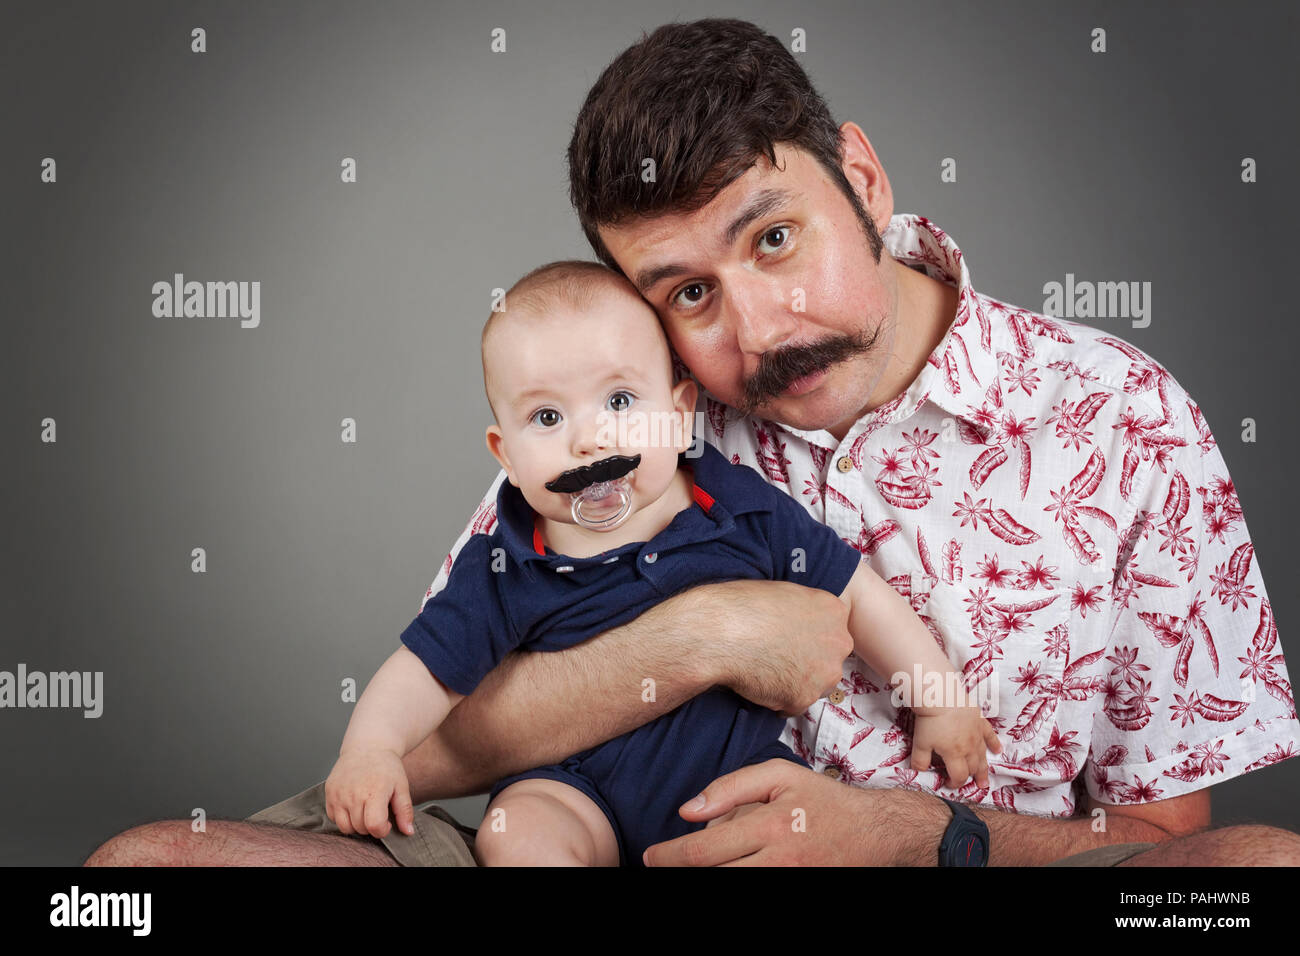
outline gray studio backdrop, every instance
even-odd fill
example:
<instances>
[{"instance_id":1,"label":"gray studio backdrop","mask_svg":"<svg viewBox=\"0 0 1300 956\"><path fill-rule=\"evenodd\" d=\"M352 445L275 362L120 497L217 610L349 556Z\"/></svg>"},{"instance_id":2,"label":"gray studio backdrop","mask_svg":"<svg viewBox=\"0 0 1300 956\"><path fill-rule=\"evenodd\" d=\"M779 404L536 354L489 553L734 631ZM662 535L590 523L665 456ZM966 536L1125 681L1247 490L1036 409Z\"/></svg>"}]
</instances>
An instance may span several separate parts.
<instances>
[{"instance_id":1,"label":"gray studio backdrop","mask_svg":"<svg viewBox=\"0 0 1300 956\"><path fill-rule=\"evenodd\" d=\"M804 63L839 120L857 120L877 147L902 211L926 214L955 236L979 290L1040 311L1046 282L1076 278L1151 282L1151 325L1091 320L1156 356L1202 406L1237 485L1293 675L1300 673L1294 550L1294 320L1296 13L1256 4L713 3L601 3L5 3L2 28L4 307L4 533L0 667L104 672L102 717L67 710L0 710L0 861L16 864L77 864L108 835L152 818L241 817L325 778L352 708L339 700L342 677L364 684L391 650L496 469L482 443L489 414L480 383L478 335L492 292L545 260L591 256L568 204L564 153L577 109L604 65L646 29L703 15L744 16L782 38L806 30ZM1257 821L1300 828L1300 760L1215 786L1215 823ZM260 321L154 318L152 286L179 273L196 280L260 281ZM456 814L476 825L483 799L452 802ZM343 158L357 159L358 182L340 183ZM942 159L957 160L957 183L940 182ZM1107 52L1091 53L1091 30L1107 29ZM1258 182L1241 182L1242 158L1257 160ZM191 53L192 28L206 29L207 53ZM494 27L507 30L507 52L489 50ZM340 441L342 419L357 421L357 442ZM45 157L57 160L57 182L40 181ZM44 419L56 420L57 443L40 441ZM1257 442L1242 442L1242 419L1256 420ZM206 574L190 570L196 547L206 549Z\"/></svg>"}]
</instances>

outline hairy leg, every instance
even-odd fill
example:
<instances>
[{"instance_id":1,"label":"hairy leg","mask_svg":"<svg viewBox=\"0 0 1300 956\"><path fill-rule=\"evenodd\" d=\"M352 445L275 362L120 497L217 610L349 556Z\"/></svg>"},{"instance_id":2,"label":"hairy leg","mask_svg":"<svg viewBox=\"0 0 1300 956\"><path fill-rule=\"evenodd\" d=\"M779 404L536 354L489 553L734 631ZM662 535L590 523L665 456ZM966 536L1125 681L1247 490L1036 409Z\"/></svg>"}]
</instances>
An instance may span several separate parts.
<instances>
[{"instance_id":1,"label":"hairy leg","mask_svg":"<svg viewBox=\"0 0 1300 956\"><path fill-rule=\"evenodd\" d=\"M1242 825L1209 830L1166 841L1117 865L1125 866L1300 866L1300 835L1279 828L1262 825Z\"/></svg>"},{"instance_id":2,"label":"hairy leg","mask_svg":"<svg viewBox=\"0 0 1300 956\"><path fill-rule=\"evenodd\" d=\"M476 849L479 864L485 866L617 866L619 862L617 839L609 822L599 807L580 790L555 780L530 778L509 785L492 801L478 830Z\"/></svg>"},{"instance_id":3,"label":"hairy leg","mask_svg":"<svg viewBox=\"0 0 1300 956\"><path fill-rule=\"evenodd\" d=\"M369 839L297 830L271 824L221 820L208 820L205 832L193 833L189 819L149 823L124 831L100 846L85 862L84 866L394 866L399 865L382 845Z\"/></svg>"}]
</instances>

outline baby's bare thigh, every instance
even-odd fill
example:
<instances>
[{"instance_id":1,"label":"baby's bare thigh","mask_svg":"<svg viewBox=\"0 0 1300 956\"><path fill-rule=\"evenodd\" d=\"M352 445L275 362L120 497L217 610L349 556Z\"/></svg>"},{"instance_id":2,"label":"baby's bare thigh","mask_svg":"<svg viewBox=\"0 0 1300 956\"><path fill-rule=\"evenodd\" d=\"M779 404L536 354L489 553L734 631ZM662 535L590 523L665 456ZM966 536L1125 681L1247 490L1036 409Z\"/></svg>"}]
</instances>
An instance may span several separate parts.
<instances>
[{"instance_id":1,"label":"baby's bare thigh","mask_svg":"<svg viewBox=\"0 0 1300 956\"><path fill-rule=\"evenodd\" d=\"M554 779L529 778L512 784L500 792L489 805L476 836L476 854L481 866L616 866L620 863L617 839L608 820L600 808L580 790Z\"/></svg>"}]
</instances>

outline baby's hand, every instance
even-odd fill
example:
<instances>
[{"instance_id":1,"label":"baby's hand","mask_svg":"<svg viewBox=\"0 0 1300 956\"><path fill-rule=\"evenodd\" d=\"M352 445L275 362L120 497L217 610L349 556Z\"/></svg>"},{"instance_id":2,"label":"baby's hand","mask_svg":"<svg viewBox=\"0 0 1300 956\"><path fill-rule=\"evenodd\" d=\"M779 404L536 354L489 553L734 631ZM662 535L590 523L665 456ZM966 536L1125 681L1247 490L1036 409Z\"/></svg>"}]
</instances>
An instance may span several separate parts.
<instances>
[{"instance_id":1,"label":"baby's hand","mask_svg":"<svg viewBox=\"0 0 1300 956\"><path fill-rule=\"evenodd\" d=\"M946 786L955 789L960 788L972 775L981 788L988 788L987 749L997 753L1003 752L1001 742L977 706L963 706L942 709L931 715L915 714L911 763L912 770L923 771L929 769L933 752L938 752L943 759L948 774Z\"/></svg>"},{"instance_id":2,"label":"baby's hand","mask_svg":"<svg viewBox=\"0 0 1300 956\"><path fill-rule=\"evenodd\" d=\"M389 813L390 803L399 829L407 835L413 835L413 806L401 756L389 749L345 750L340 756L325 783L326 813L346 836L356 833L382 838L390 832Z\"/></svg>"}]
</instances>

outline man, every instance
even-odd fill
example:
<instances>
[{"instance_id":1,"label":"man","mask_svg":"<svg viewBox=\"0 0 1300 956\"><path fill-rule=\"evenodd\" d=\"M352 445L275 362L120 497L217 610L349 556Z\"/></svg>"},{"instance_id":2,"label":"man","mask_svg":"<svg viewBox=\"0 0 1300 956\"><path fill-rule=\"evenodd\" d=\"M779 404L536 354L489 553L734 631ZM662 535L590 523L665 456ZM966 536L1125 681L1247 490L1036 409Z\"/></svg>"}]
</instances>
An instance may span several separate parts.
<instances>
[{"instance_id":1,"label":"man","mask_svg":"<svg viewBox=\"0 0 1300 956\"><path fill-rule=\"evenodd\" d=\"M743 21L708 20L662 27L615 59L588 94L570 145L571 198L597 257L629 277L659 314L677 355L705 387L706 439L766 476L848 540L910 601L975 689L995 697L1003 753L990 761L990 787L966 784L952 804L938 800L939 772L909 769L910 722L891 705L887 682L852 657L841 602L825 594L782 582L711 583L674 596L633 622L565 652L510 656L404 764L418 800L483 792L496 778L567 756L643 724L716 683L795 716L785 738L818 773L776 760L720 778L683 815L709 827L646 851L648 864L789 863L954 864L953 841L987 850L989 864L1300 863L1300 837L1267 826L1210 830L1210 784L1294 756L1300 726L1269 603L1229 475L1199 408L1160 365L1124 341L1096 330L1030 313L977 294L957 244L927 219L894 215L889 179L864 133L852 122L837 127L795 60L775 39ZM415 813L416 835L351 840L325 819L320 785L240 823L210 822L207 836L190 834L188 823L146 825L107 843L89 862L392 863L473 862L446 814ZM466 538L492 528L495 482L428 593L436 593Z\"/></svg>"}]
</instances>

